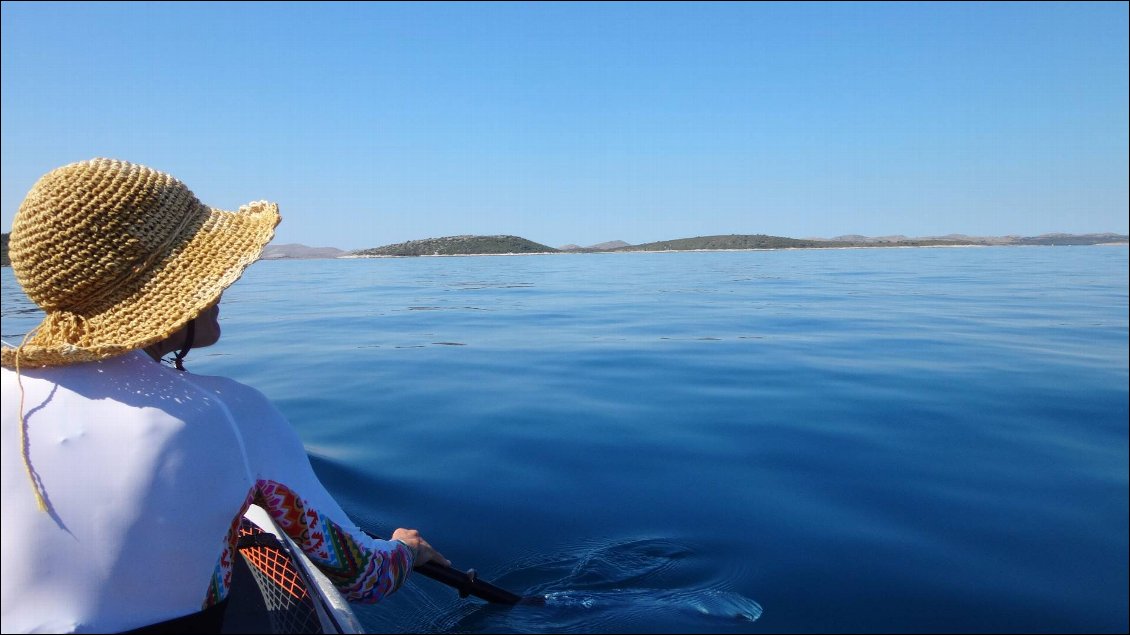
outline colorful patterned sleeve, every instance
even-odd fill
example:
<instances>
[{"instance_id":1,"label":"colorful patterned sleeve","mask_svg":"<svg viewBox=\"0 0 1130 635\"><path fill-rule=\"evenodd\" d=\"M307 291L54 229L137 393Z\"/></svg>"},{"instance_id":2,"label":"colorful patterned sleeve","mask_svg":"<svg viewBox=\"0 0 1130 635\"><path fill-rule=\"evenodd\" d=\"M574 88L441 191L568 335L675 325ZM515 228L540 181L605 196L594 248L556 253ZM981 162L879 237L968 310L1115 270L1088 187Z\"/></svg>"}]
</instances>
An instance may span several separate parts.
<instances>
[{"instance_id":1,"label":"colorful patterned sleeve","mask_svg":"<svg viewBox=\"0 0 1130 635\"><path fill-rule=\"evenodd\" d=\"M398 589L411 573L413 556L409 548L399 541L384 541L349 532L329 518L284 484L262 479L256 483L255 502L264 508L278 525L307 555L310 559L350 601L374 603Z\"/></svg>"},{"instance_id":2,"label":"colorful patterned sleeve","mask_svg":"<svg viewBox=\"0 0 1130 635\"><path fill-rule=\"evenodd\" d=\"M185 378L223 402L235 430L238 445L245 458L248 496L229 529L209 585L205 606L221 601L229 594L241 515L252 502L263 508L275 522L350 601L372 603L399 589L412 571L413 553L403 543L372 538L355 525L314 472L302 440L283 415L261 392L227 378L208 376L190 375Z\"/></svg>"}]
</instances>

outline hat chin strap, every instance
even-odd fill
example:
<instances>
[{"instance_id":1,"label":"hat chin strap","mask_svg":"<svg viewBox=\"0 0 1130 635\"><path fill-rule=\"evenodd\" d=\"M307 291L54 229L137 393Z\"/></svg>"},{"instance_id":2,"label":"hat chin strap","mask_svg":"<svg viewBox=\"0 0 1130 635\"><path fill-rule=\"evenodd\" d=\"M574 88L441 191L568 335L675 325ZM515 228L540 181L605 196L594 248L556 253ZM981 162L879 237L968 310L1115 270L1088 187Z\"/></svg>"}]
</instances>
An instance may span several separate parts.
<instances>
[{"instance_id":1,"label":"hat chin strap","mask_svg":"<svg viewBox=\"0 0 1130 635\"><path fill-rule=\"evenodd\" d=\"M188 323L184 342L182 347L179 352L175 353L174 358L175 368L181 372L186 370L183 364L183 360L193 345L195 332L195 318Z\"/></svg>"}]
</instances>

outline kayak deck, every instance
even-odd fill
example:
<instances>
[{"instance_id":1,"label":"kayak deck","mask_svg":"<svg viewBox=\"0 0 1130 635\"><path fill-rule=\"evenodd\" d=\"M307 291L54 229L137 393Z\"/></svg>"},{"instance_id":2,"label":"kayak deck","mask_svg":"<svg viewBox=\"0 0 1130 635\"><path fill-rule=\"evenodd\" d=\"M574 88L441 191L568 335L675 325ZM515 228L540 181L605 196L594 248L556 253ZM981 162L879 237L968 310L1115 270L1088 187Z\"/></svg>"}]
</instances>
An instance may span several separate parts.
<instances>
[{"instance_id":1,"label":"kayak deck","mask_svg":"<svg viewBox=\"0 0 1130 635\"><path fill-rule=\"evenodd\" d=\"M239 557L233 560L232 587L221 633L361 633L362 629L347 602L325 577L275 525L261 508L252 505L242 520L238 547Z\"/></svg>"}]
</instances>

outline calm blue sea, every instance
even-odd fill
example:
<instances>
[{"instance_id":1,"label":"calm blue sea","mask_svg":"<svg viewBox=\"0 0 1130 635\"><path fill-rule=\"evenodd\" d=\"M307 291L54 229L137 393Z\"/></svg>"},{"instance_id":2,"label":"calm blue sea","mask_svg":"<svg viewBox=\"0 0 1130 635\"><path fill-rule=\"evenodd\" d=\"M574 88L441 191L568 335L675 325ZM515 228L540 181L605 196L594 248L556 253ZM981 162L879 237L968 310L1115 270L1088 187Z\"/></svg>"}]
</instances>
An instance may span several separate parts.
<instances>
[{"instance_id":1,"label":"calm blue sea","mask_svg":"<svg viewBox=\"0 0 1130 635\"><path fill-rule=\"evenodd\" d=\"M229 375L261 389L289 416L308 446L316 469L358 522L378 534L400 526L417 527L456 564L519 593L545 595L547 606L497 609L418 576L387 602L357 611L370 630L390 632L1124 632L1128 630L1128 256L1126 246L879 249L281 261L258 262L223 296L221 343L188 356L192 372ZM39 319L3 270L3 336L11 343Z\"/></svg>"}]
</instances>

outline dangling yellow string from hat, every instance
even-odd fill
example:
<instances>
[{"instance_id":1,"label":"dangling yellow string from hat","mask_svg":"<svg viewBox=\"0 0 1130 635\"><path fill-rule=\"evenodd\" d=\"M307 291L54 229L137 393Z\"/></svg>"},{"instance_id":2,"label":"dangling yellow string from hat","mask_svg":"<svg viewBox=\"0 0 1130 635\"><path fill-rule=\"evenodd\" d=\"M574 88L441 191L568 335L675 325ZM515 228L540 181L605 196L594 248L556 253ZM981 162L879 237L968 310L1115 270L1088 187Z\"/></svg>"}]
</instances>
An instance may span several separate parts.
<instances>
[{"instance_id":1,"label":"dangling yellow string from hat","mask_svg":"<svg viewBox=\"0 0 1130 635\"><path fill-rule=\"evenodd\" d=\"M14 368L20 395L19 406L20 441L22 458L26 473L32 485L39 510L47 513L46 493L40 480L31 465L30 456L30 446L28 435L26 419L24 413L25 392L22 382L22 377L20 367L20 355L26 342L38 329L37 326L27 333L21 341L20 345L15 350L14 357L15 361Z\"/></svg>"}]
</instances>

